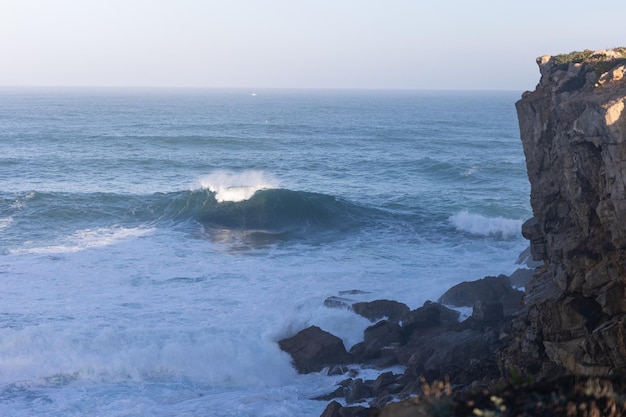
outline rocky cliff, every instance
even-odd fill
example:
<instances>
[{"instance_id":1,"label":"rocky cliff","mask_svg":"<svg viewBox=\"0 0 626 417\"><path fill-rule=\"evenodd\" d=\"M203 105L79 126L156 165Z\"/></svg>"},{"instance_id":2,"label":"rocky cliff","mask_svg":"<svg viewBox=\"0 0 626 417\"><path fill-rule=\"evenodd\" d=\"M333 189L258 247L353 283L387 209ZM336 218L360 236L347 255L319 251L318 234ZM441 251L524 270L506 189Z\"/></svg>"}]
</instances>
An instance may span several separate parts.
<instances>
[{"instance_id":1,"label":"rocky cliff","mask_svg":"<svg viewBox=\"0 0 626 417\"><path fill-rule=\"evenodd\" d=\"M530 251L535 261L534 272L523 296L511 286L514 276L489 277L457 285L444 293L438 302L456 306L473 306L472 316L460 323L457 313L438 303L428 302L414 311L390 299L352 304L349 299L333 296L323 303L329 308L347 308L376 322L364 331L364 341L353 346L348 354L341 345L338 354L325 347L335 345L338 339L318 329L306 329L278 344L291 355L298 370L329 368L329 374L348 374L336 390L315 399L344 398L347 406L331 401L321 417L373 416L394 417L413 415L477 415L626 416L626 272L626 47L610 50L577 52L565 55L539 57L541 80L534 92L526 92L516 104L531 190L531 204L534 216L522 225L522 234L531 241ZM385 368L395 363L405 366L404 374L383 373L374 381L355 379L359 371L339 364L351 361L364 367ZM326 346L307 338L322 333ZM370 409L360 405L371 397ZM401 402L386 403L409 396Z\"/></svg>"},{"instance_id":2,"label":"rocky cliff","mask_svg":"<svg viewBox=\"0 0 626 417\"><path fill-rule=\"evenodd\" d=\"M626 109L626 47L612 50L588 51L538 58L541 79L534 92L526 92L516 104L531 190L531 204L534 217L524 224L523 233L530 241L534 259L545 261L527 288L526 302L527 310L517 322L517 344L502 358L506 366L518 366L533 372L545 373L553 365L578 374L595 375L609 374L626 366Z\"/></svg>"}]
</instances>

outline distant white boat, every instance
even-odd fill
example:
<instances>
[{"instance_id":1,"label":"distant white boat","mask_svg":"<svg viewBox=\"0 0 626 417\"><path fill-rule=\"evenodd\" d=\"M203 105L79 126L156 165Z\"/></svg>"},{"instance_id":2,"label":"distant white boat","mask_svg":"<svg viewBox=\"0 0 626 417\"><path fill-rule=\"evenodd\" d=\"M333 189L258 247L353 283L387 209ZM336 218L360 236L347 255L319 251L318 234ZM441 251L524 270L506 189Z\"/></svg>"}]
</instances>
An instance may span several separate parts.
<instances>
[{"instance_id":1,"label":"distant white boat","mask_svg":"<svg viewBox=\"0 0 626 417\"><path fill-rule=\"evenodd\" d=\"M256 96L257 94L254 92L249 95L253 96Z\"/></svg>"}]
</instances>

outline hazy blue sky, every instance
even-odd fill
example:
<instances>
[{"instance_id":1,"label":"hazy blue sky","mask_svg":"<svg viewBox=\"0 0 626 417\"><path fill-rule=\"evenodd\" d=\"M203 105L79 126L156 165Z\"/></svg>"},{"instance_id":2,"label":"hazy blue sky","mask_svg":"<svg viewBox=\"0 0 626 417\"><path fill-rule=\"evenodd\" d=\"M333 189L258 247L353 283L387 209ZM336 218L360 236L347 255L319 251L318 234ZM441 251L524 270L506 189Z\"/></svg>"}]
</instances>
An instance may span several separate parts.
<instances>
[{"instance_id":1,"label":"hazy blue sky","mask_svg":"<svg viewBox=\"0 0 626 417\"><path fill-rule=\"evenodd\" d=\"M540 76L534 60L539 55L626 45L626 1L474 0L428 1L412 0L0 0L0 86L46 85L79 86L153 86L337 88L482 89L533 89Z\"/></svg>"}]
</instances>

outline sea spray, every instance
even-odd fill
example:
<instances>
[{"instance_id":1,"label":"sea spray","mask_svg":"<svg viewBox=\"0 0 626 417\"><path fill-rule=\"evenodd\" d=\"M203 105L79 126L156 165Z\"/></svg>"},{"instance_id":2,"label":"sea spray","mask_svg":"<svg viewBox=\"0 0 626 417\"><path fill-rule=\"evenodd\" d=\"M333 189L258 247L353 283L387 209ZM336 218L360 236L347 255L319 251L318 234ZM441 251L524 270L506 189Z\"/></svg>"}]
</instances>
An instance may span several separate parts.
<instances>
[{"instance_id":1,"label":"sea spray","mask_svg":"<svg viewBox=\"0 0 626 417\"><path fill-rule=\"evenodd\" d=\"M200 184L202 188L206 188L215 193L215 197L218 202L223 202L227 201L234 202L238 202L250 199L256 191L264 189L275 189L280 188L280 181L276 178L266 172L257 170L246 170L241 172L237 172L218 170L200 178Z\"/></svg>"}]
</instances>

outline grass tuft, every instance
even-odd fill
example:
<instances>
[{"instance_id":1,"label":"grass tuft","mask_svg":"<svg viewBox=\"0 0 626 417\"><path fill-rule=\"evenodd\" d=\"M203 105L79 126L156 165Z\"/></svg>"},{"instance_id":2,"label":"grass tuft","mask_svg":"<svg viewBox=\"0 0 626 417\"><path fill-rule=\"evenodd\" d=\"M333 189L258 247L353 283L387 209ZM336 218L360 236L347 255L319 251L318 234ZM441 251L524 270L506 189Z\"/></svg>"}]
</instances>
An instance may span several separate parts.
<instances>
[{"instance_id":1,"label":"grass tuft","mask_svg":"<svg viewBox=\"0 0 626 417\"><path fill-rule=\"evenodd\" d=\"M594 51L587 49L583 51L575 51L565 54L556 55L552 59L553 65L553 71L558 70L566 70L570 63L581 63L585 65L586 69L585 73L593 71L599 76L608 71L618 66L626 63L626 47L619 47L612 50L621 56L615 57L610 57L600 54L595 54Z\"/></svg>"}]
</instances>

